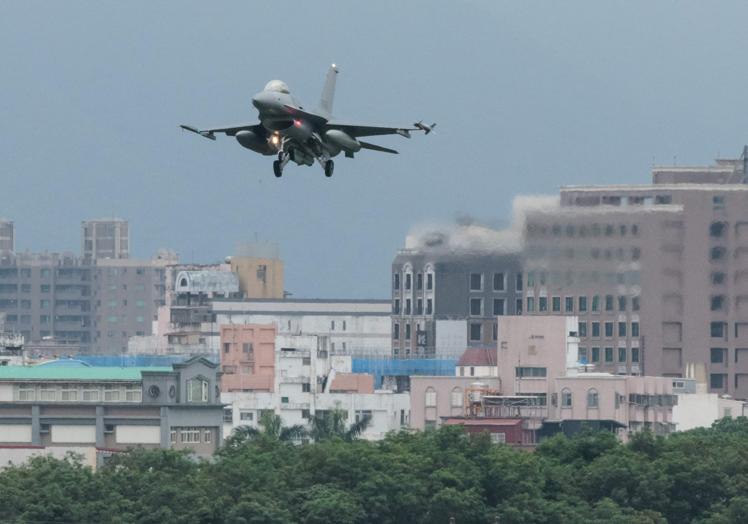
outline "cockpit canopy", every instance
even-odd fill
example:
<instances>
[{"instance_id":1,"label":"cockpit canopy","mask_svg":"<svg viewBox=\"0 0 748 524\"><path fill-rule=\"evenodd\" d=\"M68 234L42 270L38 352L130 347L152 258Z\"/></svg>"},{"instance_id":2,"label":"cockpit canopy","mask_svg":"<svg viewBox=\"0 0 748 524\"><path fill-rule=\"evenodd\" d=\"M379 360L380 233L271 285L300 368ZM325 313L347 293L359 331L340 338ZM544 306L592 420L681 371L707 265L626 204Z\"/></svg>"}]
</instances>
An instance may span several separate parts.
<instances>
[{"instance_id":1,"label":"cockpit canopy","mask_svg":"<svg viewBox=\"0 0 748 524\"><path fill-rule=\"evenodd\" d=\"M290 93L289 89L286 83L280 80L272 80L267 83L264 89L266 91L278 92L286 94Z\"/></svg>"}]
</instances>

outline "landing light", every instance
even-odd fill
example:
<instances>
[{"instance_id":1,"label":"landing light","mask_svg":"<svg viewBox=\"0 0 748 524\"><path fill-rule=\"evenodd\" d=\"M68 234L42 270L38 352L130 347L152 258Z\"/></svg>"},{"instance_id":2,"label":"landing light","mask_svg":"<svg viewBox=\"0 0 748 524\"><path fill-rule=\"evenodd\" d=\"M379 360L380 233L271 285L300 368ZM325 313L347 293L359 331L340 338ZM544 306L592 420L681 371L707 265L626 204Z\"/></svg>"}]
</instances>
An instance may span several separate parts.
<instances>
[{"instance_id":1,"label":"landing light","mask_svg":"<svg viewBox=\"0 0 748 524\"><path fill-rule=\"evenodd\" d=\"M278 135L275 135L275 134L271 136L271 142L275 145L277 145L279 141L279 139Z\"/></svg>"}]
</instances>

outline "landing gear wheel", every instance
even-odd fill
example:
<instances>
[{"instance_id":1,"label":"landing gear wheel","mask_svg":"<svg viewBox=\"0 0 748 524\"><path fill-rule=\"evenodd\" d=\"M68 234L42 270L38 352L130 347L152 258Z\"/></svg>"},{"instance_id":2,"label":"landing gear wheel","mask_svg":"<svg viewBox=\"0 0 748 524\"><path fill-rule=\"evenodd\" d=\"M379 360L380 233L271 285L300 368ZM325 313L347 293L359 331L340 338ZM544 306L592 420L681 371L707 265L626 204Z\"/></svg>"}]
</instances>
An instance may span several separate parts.
<instances>
[{"instance_id":1,"label":"landing gear wheel","mask_svg":"<svg viewBox=\"0 0 748 524\"><path fill-rule=\"evenodd\" d=\"M278 154L278 161L281 162L284 160L284 152L282 151L281 150Z\"/></svg>"},{"instance_id":2,"label":"landing gear wheel","mask_svg":"<svg viewBox=\"0 0 748 524\"><path fill-rule=\"evenodd\" d=\"M282 169L281 162L277 160L273 162L273 169L275 177L281 177L282 175Z\"/></svg>"},{"instance_id":3,"label":"landing gear wheel","mask_svg":"<svg viewBox=\"0 0 748 524\"><path fill-rule=\"evenodd\" d=\"M330 177L333 175L334 167L334 163L332 160L328 160L325 164L324 171L324 173L326 177Z\"/></svg>"}]
</instances>

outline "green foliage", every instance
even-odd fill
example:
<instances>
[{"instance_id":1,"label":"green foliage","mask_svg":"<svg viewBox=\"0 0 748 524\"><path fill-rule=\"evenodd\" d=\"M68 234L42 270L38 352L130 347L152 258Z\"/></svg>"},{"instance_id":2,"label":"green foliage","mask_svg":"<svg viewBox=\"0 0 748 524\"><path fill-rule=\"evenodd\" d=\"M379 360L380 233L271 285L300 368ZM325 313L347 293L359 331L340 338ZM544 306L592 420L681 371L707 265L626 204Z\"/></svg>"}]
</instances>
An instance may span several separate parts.
<instances>
[{"instance_id":1,"label":"green foliage","mask_svg":"<svg viewBox=\"0 0 748 524\"><path fill-rule=\"evenodd\" d=\"M633 436L627 444L620 444L608 433L584 432L573 438L557 436L545 441L536 452L519 451L506 446L491 444L486 435L468 435L456 426L423 433L400 432L375 443L354 439L344 418L331 415L316 444L290 445L280 420L267 418L258 431L239 436L212 461L199 461L184 453L168 450L137 451L115 456L109 464L94 473L72 456L62 460L35 457L28 464L0 470L0 522L13 524L91 522L107 524L142 523L246 524L315 523L390 524L448 524L453 517L455 523L502 524L559 524L571 522L633 524L695 523L722 524L748 522L748 419L721 421L710 428L677 434L665 439L646 433Z\"/></svg>"}]
</instances>

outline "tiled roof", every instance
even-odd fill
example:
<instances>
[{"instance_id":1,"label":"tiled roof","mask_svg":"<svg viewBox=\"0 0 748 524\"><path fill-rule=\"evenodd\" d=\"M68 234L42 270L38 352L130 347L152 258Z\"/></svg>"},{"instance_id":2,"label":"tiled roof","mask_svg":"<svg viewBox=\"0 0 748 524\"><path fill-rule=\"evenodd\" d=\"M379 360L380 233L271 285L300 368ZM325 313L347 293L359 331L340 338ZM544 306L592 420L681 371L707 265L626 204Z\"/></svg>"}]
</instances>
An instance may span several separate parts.
<instances>
[{"instance_id":1,"label":"tiled roof","mask_svg":"<svg viewBox=\"0 0 748 524\"><path fill-rule=\"evenodd\" d=\"M154 371L159 372L172 371L172 367L149 367L145 368L127 367L60 367L38 366L0 366L0 381L142 381L141 371Z\"/></svg>"},{"instance_id":2,"label":"tiled roof","mask_svg":"<svg viewBox=\"0 0 748 524\"><path fill-rule=\"evenodd\" d=\"M463 354L457 364L457 366L497 366L497 352L495 349L481 348L468 348Z\"/></svg>"}]
</instances>

